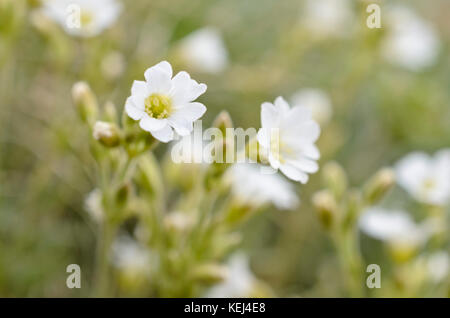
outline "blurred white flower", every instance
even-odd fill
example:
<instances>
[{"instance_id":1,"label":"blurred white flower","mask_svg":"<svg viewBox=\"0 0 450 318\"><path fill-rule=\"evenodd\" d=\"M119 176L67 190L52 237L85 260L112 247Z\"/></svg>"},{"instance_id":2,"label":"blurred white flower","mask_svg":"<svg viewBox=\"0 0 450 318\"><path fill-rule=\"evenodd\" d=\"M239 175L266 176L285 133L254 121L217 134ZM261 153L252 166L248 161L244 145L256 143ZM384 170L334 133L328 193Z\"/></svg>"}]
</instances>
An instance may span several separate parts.
<instances>
[{"instance_id":1,"label":"blurred white flower","mask_svg":"<svg viewBox=\"0 0 450 318\"><path fill-rule=\"evenodd\" d=\"M181 40L179 48L183 59L191 66L198 71L209 73L218 73L224 70L228 63L228 54L221 35L218 30L210 27L206 27L198 30L190 34Z\"/></svg>"},{"instance_id":2,"label":"blurred white flower","mask_svg":"<svg viewBox=\"0 0 450 318\"><path fill-rule=\"evenodd\" d=\"M396 168L397 182L417 200L428 204L437 205L446 205L450 200L450 149L445 149L436 153L434 157L431 157L425 153L419 152L415 152L408 155L397 163Z\"/></svg>"},{"instance_id":3,"label":"blurred white flower","mask_svg":"<svg viewBox=\"0 0 450 318\"><path fill-rule=\"evenodd\" d=\"M408 213L402 211L392 210L386 210L378 207L374 207L366 210L360 217L359 224L360 229L368 235L377 239L388 242L405 244L418 245L424 242L428 238L429 234L425 227L415 223Z\"/></svg>"},{"instance_id":4,"label":"blurred white flower","mask_svg":"<svg viewBox=\"0 0 450 318\"><path fill-rule=\"evenodd\" d=\"M301 17L301 22L309 31L318 36L342 36L351 32L354 19L354 14L349 0L307 0L304 7Z\"/></svg>"},{"instance_id":5,"label":"blurred white flower","mask_svg":"<svg viewBox=\"0 0 450 318\"><path fill-rule=\"evenodd\" d=\"M249 262L247 256L242 253L236 253L229 258L228 265L228 275L226 280L212 288L207 292L206 296L212 298L228 298L249 297L255 284L256 280L249 267Z\"/></svg>"},{"instance_id":6,"label":"blurred white flower","mask_svg":"<svg viewBox=\"0 0 450 318\"><path fill-rule=\"evenodd\" d=\"M320 153L314 143L318 139L320 132L320 127L312 118L311 112L307 107L298 106L291 108L288 104L282 97L278 97L273 104L266 102L262 104L261 111L261 122L262 128L259 130L257 138L263 152L266 152L271 168L278 169L290 179L304 183L308 181L308 173L315 173L318 169L318 165L315 161L320 158Z\"/></svg>"},{"instance_id":7,"label":"blurred white flower","mask_svg":"<svg viewBox=\"0 0 450 318\"><path fill-rule=\"evenodd\" d=\"M311 110L312 114L312 118L320 124L323 125L327 124L330 120L333 112L331 101L329 97L325 91L318 89L308 88L306 89L302 89L294 93L291 99L293 106L302 106L307 108Z\"/></svg>"},{"instance_id":8,"label":"blurred white flower","mask_svg":"<svg viewBox=\"0 0 450 318\"><path fill-rule=\"evenodd\" d=\"M86 210L89 214L92 219L96 222L100 222L102 221L104 217L104 213L102 205L102 194L100 189L96 188L97 189L92 190L87 196L85 200L85 208Z\"/></svg>"},{"instance_id":9,"label":"blurred white flower","mask_svg":"<svg viewBox=\"0 0 450 318\"><path fill-rule=\"evenodd\" d=\"M293 209L298 205L299 201L292 185L280 176L277 174L268 174L261 171L262 166L254 163L243 163L241 164L234 164L229 171L229 176L231 180L231 188L235 197L242 203L257 207L270 202L280 209Z\"/></svg>"},{"instance_id":10,"label":"blurred white flower","mask_svg":"<svg viewBox=\"0 0 450 318\"><path fill-rule=\"evenodd\" d=\"M187 72L180 72L172 78L172 67L166 60L144 71L145 81L134 81L131 90L131 96L127 99L125 107L127 114L135 120L139 120L140 127L149 132L157 139L163 142L167 142L174 139L174 131L182 136L189 135L193 129L193 122L201 117L206 112L206 108L203 104L193 101L206 91L207 87L205 84L200 84L193 80Z\"/></svg>"},{"instance_id":11,"label":"blurred white flower","mask_svg":"<svg viewBox=\"0 0 450 318\"><path fill-rule=\"evenodd\" d=\"M135 240L128 236L122 235L117 238L114 242L112 246L112 264L119 269L126 273L133 274L131 275L140 274L144 275L150 273L151 261L151 256L149 251L138 243Z\"/></svg>"},{"instance_id":12,"label":"blurred white flower","mask_svg":"<svg viewBox=\"0 0 450 318\"><path fill-rule=\"evenodd\" d=\"M436 252L429 256L427 262L427 267L429 275L434 282L439 282L445 279L448 275L450 267L450 262L448 253L444 251L439 251L441 252Z\"/></svg>"},{"instance_id":13,"label":"blurred white flower","mask_svg":"<svg viewBox=\"0 0 450 318\"><path fill-rule=\"evenodd\" d=\"M87 37L95 36L99 34L114 23L117 19L123 6L115 0L47 0L44 1L42 10L44 14L61 25L68 34L76 36Z\"/></svg>"},{"instance_id":14,"label":"blurred white flower","mask_svg":"<svg viewBox=\"0 0 450 318\"><path fill-rule=\"evenodd\" d=\"M401 66L413 71L417 71L430 66L435 62L439 52L440 42L437 33L432 25L418 16L411 9L401 6L396 6L388 9L386 18L388 31L386 38L384 39L381 47L383 56L390 62Z\"/></svg>"}]
</instances>

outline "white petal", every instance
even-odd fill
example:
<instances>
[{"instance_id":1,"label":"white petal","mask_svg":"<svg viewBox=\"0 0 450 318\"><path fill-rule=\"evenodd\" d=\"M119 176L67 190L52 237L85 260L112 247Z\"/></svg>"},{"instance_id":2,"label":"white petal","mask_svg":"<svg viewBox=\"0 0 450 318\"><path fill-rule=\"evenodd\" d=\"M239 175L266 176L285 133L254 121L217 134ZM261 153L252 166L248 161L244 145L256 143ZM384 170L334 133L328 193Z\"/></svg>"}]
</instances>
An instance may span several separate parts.
<instances>
[{"instance_id":1,"label":"white petal","mask_svg":"<svg viewBox=\"0 0 450 318\"><path fill-rule=\"evenodd\" d=\"M151 117L147 114L145 112L145 114L142 118L139 124L142 129L153 133L153 131L160 130L167 126L167 120L165 119L156 119Z\"/></svg>"},{"instance_id":2,"label":"white petal","mask_svg":"<svg viewBox=\"0 0 450 318\"><path fill-rule=\"evenodd\" d=\"M165 71L167 73L168 73L170 78L172 78L173 73L172 68L170 63L166 61L163 61L154 66L156 66L159 67Z\"/></svg>"},{"instance_id":3,"label":"white petal","mask_svg":"<svg viewBox=\"0 0 450 318\"><path fill-rule=\"evenodd\" d=\"M270 128L276 126L277 124L280 113L278 109L272 104L267 102L266 102L261 105L261 126L264 128Z\"/></svg>"},{"instance_id":4,"label":"white petal","mask_svg":"<svg viewBox=\"0 0 450 318\"><path fill-rule=\"evenodd\" d=\"M261 146L265 147L266 148L270 148L270 128L260 128L257 135L257 140Z\"/></svg>"},{"instance_id":5,"label":"white petal","mask_svg":"<svg viewBox=\"0 0 450 318\"><path fill-rule=\"evenodd\" d=\"M156 92L168 94L172 87L171 75L172 75L171 69L170 65L167 66L168 62L162 62L146 70L144 74L146 80L149 86L149 92Z\"/></svg>"},{"instance_id":6,"label":"white petal","mask_svg":"<svg viewBox=\"0 0 450 318\"><path fill-rule=\"evenodd\" d=\"M318 160L320 157L320 152L316 146L312 144L307 144L302 146L302 154L307 157L314 160Z\"/></svg>"},{"instance_id":7,"label":"white petal","mask_svg":"<svg viewBox=\"0 0 450 318\"><path fill-rule=\"evenodd\" d=\"M189 73L182 71L177 74L172 80L173 85L171 94L173 98L174 104L184 104L193 101L205 92L208 87L204 84L198 84L195 80L191 79Z\"/></svg>"},{"instance_id":8,"label":"white petal","mask_svg":"<svg viewBox=\"0 0 450 318\"><path fill-rule=\"evenodd\" d=\"M153 136L155 138L162 142L166 143L172 140L173 140L174 136L173 129L168 125L167 124L164 128L156 131L152 131L151 133Z\"/></svg>"},{"instance_id":9,"label":"white petal","mask_svg":"<svg viewBox=\"0 0 450 318\"><path fill-rule=\"evenodd\" d=\"M149 93L148 88L148 84L144 81L139 81L135 80L133 83L131 90L132 95L137 95L146 97Z\"/></svg>"},{"instance_id":10,"label":"white petal","mask_svg":"<svg viewBox=\"0 0 450 318\"><path fill-rule=\"evenodd\" d=\"M306 122L295 125L291 125L286 127L285 131L286 133L286 137L282 137L288 139L297 144L302 141L315 142L320 135L320 126L314 121L311 120ZM294 141L297 140L297 142Z\"/></svg>"},{"instance_id":11,"label":"white petal","mask_svg":"<svg viewBox=\"0 0 450 318\"><path fill-rule=\"evenodd\" d=\"M295 125L301 123L301 122L310 121L312 117L312 113L310 109L306 107L300 106L296 106L289 110L285 117L284 124L289 125Z\"/></svg>"},{"instance_id":12,"label":"white petal","mask_svg":"<svg viewBox=\"0 0 450 318\"><path fill-rule=\"evenodd\" d=\"M137 107L136 107L132 101L131 97L130 97L128 98L127 98L125 106L126 114L127 112L128 116L135 120L139 120L140 119L144 116L145 112Z\"/></svg>"},{"instance_id":13,"label":"white petal","mask_svg":"<svg viewBox=\"0 0 450 318\"><path fill-rule=\"evenodd\" d=\"M176 109L176 110L172 116L178 117L182 117L191 122L196 120L203 116L203 115L206 111L206 107L201 103L197 102L191 102L184 106L182 106Z\"/></svg>"},{"instance_id":14,"label":"white petal","mask_svg":"<svg viewBox=\"0 0 450 318\"><path fill-rule=\"evenodd\" d=\"M314 173L318 171L318 165L315 161L303 158L297 158L295 159L287 160L287 163L298 169L307 173Z\"/></svg>"},{"instance_id":15,"label":"white petal","mask_svg":"<svg viewBox=\"0 0 450 318\"><path fill-rule=\"evenodd\" d=\"M276 98L274 103L276 107L280 109L284 115L286 113L290 110L290 106L289 105L283 97L280 96Z\"/></svg>"},{"instance_id":16,"label":"white petal","mask_svg":"<svg viewBox=\"0 0 450 318\"><path fill-rule=\"evenodd\" d=\"M269 157L268 155L269 162L271 167L276 170L279 169L281 164L279 160L275 158L271 152L269 152Z\"/></svg>"},{"instance_id":17,"label":"white petal","mask_svg":"<svg viewBox=\"0 0 450 318\"><path fill-rule=\"evenodd\" d=\"M308 175L305 173L297 169L292 166L287 164L280 165L280 169L285 176L292 180L300 182L304 184L308 181Z\"/></svg>"},{"instance_id":18,"label":"white petal","mask_svg":"<svg viewBox=\"0 0 450 318\"><path fill-rule=\"evenodd\" d=\"M171 125L180 136L186 136L188 135L192 132L193 128L193 122L186 119L180 116L171 116L168 120L170 125Z\"/></svg>"}]
</instances>

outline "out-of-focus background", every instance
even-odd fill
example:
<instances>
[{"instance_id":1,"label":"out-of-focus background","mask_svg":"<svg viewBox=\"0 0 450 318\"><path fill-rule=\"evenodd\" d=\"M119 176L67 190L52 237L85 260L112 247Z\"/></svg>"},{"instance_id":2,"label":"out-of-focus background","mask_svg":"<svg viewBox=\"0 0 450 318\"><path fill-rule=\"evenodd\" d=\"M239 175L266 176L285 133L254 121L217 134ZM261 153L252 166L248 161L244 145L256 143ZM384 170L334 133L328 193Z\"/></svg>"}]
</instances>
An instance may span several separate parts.
<instances>
[{"instance_id":1,"label":"out-of-focus background","mask_svg":"<svg viewBox=\"0 0 450 318\"><path fill-rule=\"evenodd\" d=\"M123 7L117 18L97 36L81 37L65 31L58 22L40 11L41 0L0 0L0 296L21 296L55 297L88 296L88 289L71 290L66 287L66 266L73 263L80 264L86 285L93 274L95 227L84 208L85 197L94 188L86 132L79 124L71 99L71 86L80 79L88 82L102 104L111 101L121 113L133 80L142 80L145 69L163 60L171 61L175 71L186 70L199 82L207 83L209 89L199 100L208 107L203 122L205 128L222 109L230 113L236 127L260 127L260 104L282 95L291 103L310 103L323 130L317 145L321 151L320 165L332 160L340 163L348 173L350 185L356 188L383 166L391 166L408 153L414 151L434 152L450 146L450 19L450 0L420 1L329 1L153 0L118 1ZM315 173L307 185L297 185L301 203L296 211L278 211L271 207L245 225L242 248L248 256L253 274L267 284L277 296L341 297L344 284L332 239L321 226L311 204L311 196L322 187L320 173ZM448 293L448 275L441 275L439 282L409 289L396 275L399 266L410 266L411 280L428 276L430 271L448 269L448 258L431 268L422 252L398 266L385 251L383 242L361 233L359 243L365 261L382 265L386 287L372 292L370 296L393 296L446 297ZM422 206L397 185L383 202L386 207L406 210L418 221L424 218ZM381 28L367 28L367 5L377 3L381 9ZM163 155L164 147L159 147L158 154Z\"/></svg>"}]
</instances>

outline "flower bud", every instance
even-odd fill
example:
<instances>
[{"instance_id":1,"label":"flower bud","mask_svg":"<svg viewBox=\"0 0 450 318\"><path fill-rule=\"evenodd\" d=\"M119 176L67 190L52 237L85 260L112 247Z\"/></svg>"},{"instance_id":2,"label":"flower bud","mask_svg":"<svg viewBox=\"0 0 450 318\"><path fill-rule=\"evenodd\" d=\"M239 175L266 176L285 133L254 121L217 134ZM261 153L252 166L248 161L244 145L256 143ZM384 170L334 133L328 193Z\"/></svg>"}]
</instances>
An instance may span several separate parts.
<instances>
[{"instance_id":1,"label":"flower bud","mask_svg":"<svg viewBox=\"0 0 450 318\"><path fill-rule=\"evenodd\" d=\"M330 229L335 221L337 216L338 207L334 197L330 191L326 190L322 190L317 192L313 195L312 202L318 214L319 219L322 224L326 229Z\"/></svg>"},{"instance_id":2,"label":"flower bud","mask_svg":"<svg viewBox=\"0 0 450 318\"><path fill-rule=\"evenodd\" d=\"M120 131L118 127L114 124L106 122L97 121L94 126L93 133L93 137L106 147L117 147L120 143Z\"/></svg>"},{"instance_id":3,"label":"flower bud","mask_svg":"<svg viewBox=\"0 0 450 318\"><path fill-rule=\"evenodd\" d=\"M215 284L224 281L229 275L227 267L217 264L212 263L203 264L198 266L193 270L192 274L192 278L197 281L207 284Z\"/></svg>"},{"instance_id":4,"label":"flower bud","mask_svg":"<svg viewBox=\"0 0 450 318\"><path fill-rule=\"evenodd\" d=\"M383 198L387 193L391 189L395 182L395 175L392 169L388 168L384 168L379 171L369 180L364 189L364 197L366 204L372 205L375 204Z\"/></svg>"},{"instance_id":5,"label":"flower bud","mask_svg":"<svg viewBox=\"0 0 450 318\"><path fill-rule=\"evenodd\" d=\"M334 195L337 199L341 198L347 189L348 183L347 176L344 170L338 163L334 162L328 162L323 168L322 174L326 187L332 191Z\"/></svg>"},{"instance_id":6,"label":"flower bud","mask_svg":"<svg viewBox=\"0 0 450 318\"><path fill-rule=\"evenodd\" d=\"M96 120L98 113L98 105L96 97L86 82L78 82L73 85L72 90L72 97L78 112L82 120L87 123L92 124Z\"/></svg>"},{"instance_id":7,"label":"flower bud","mask_svg":"<svg viewBox=\"0 0 450 318\"><path fill-rule=\"evenodd\" d=\"M212 126L218 128L222 131L224 137L226 134L226 129L229 128L233 128L233 123L231 117L227 111L222 111L215 119Z\"/></svg>"},{"instance_id":8,"label":"flower bud","mask_svg":"<svg viewBox=\"0 0 450 318\"><path fill-rule=\"evenodd\" d=\"M185 214L187 213L177 212L172 212L167 215L164 219L164 225L167 231L172 232L179 233L184 232L192 227L193 223L194 223L192 218L191 215Z\"/></svg>"},{"instance_id":9,"label":"flower bud","mask_svg":"<svg viewBox=\"0 0 450 318\"><path fill-rule=\"evenodd\" d=\"M104 117L105 121L111 122L113 123L117 123L118 119L117 111L115 105L110 101L109 101L105 103L104 108Z\"/></svg>"}]
</instances>

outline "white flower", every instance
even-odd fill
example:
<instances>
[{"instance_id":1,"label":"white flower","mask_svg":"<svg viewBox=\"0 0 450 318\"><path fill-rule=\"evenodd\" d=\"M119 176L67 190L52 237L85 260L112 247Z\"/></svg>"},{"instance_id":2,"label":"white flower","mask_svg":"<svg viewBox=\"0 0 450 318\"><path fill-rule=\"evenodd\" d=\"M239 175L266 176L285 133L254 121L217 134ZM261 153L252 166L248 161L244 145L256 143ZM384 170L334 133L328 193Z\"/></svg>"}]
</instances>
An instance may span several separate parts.
<instances>
[{"instance_id":1,"label":"white flower","mask_svg":"<svg viewBox=\"0 0 450 318\"><path fill-rule=\"evenodd\" d=\"M43 8L42 10L44 14L58 23L64 28L67 33L75 36L88 37L96 36L97 35L110 26L116 21L122 9L122 5L115 0L48 0L43 3Z\"/></svg>"},{"instance_id":2,"label":"white flower","mask_svg":"<svg viewBox=\"0 0 450 318\"><path fill-rule=\"evenodd\" d=\"M304 26L312 33L319 36L343 36L351 31L354 19L354 15L352 10L350 1L346 0L307 0L302 13L301 20Z\"/></svg>"},{"instance_id":3,"label":"white flower","mask_svg":"<svg viewBox=\"0 0 450 318\"><path fill-rule=\"evenodd\" d=\"M210 289L206 296L212 298L226 298L249 297L255 284L256 280L249 267L249 262L247 256L242 253L236 253L229 258L228 265L228 273L227 279L223 282Z\"/></svg>"},{"instance_id":4,"label":"white flower","mask_svg":"<svg viewBox=\"0 0 450 318\"><path fill-rule=\"evenodd\" d=\"M104 213L102 205L102 194L100 189L96 188L97 189L92 190L87 196L85 200L85 208L86 210L89 214L92 219L96 222L100 222L102 221L104 217Z\"/></svg>"},{"instance_id":5,"label":"white flower","mask_svg":"<svg viewBox=\"0 0 450 318\"><path fill-rule=\"evenodd\" d=\"M324 91L317 89L309 88L311 89L303 89L296 92L292 97L292 105L297 106L303 106L311 110L312 114L312 118L322 125L327 124L331 118L333 111L330 99L328 95Z\"/></svg>"},{"instance_id":6,"label":"white flower","mask_svg":"<svg viewBox=\"0 0 450 318\"><path fill-rule=\"evenodd\" d=\"M224 70L228 63L228 54L221 35L218 30L207 26L206 28L200 29L188 35L188 36L181 40L179 49L183 59L193 68L202 72L213 73L218 73Z\"/></svg>"},{"instance_id":7,"label":"white flower","mask_svg":"<svg viewBox=\"0 0 450 318\"><path fill-rule=\"evenodd\" d=\"M125 107L127 114L135 120L139 120L140 127L149 132L157 139L163 142L167 142L174 139L174 135L173 128L179 135L184 136L190 134L193 129L193 122L201 117L206 112L206 108L203 104L193 101L206 91L207 87L205 84L200 84L193 80L187 72L180 72L172 78L172 67L168 62L164 61L144 71L145 81L134 81L131 90L131 96L127 99Z\"/></svg>"},{"instance_id":8,"label":"white flower","mask_svg":"<svg viewBox=\"0 0 450 318\"><path fill-rule=\"evenodd\" d=\"M280 209L293 209L298 205L299 201L292 185L280 176L276 174L263 173L261 170L262 166L254 163L244 163L240 164L235 164L230 168L229 173L231 181L231 188L234 195L238 200L244 204L248 204L257 207L266 203L270 202Z\"/></svg>"},{"instance_id":9,"label":"white flower","mask_svg":"<svg viewBox=\"0 0 450 318\"><path fill-rule=\"evenodd\" d=\"M320 133L320 127L312 118L311 112L308 108L300 106L290 108L288 104L282 97L278 97L273 104L267 102L262 104L261 111L261 123L262 127L258 133L257 139L263 151L267 154L270 165L275 169L278 169L290 179L304 183L308 182L308 173L315 173L318 169L318 165L316 161L320 156L319 150L314 144L318 138Z\"/></svg>"},{"instance_id":10,"label":"white flower","mask_svg":"<svg viewBox=\"0 0 450 318\"><path fill-rule=\"evenodd\" d=\"M114 266L125 272L132 274L144 274L149 273L151 265L151 256L149 251L135 241L135 240L128 236L123 235L114 241L112 248L112 262Z\"/></svg>"},{"instance_id":11,"label":"white flower","mask_svg":"<svg viewBox=\"0 0 450 318\"><path fill-rule=\"evenodd\" d=\"M425 227L417 224L413 221L409 214L403 211L399 211L395 210L391 211L376 207L374 207L366 210L359 219L359 228L368 235L380 240L395 243L405 243L413 245L417 245L425 241L429 234Z\"/></svg>"},{"instance_id":12,"label":"white flower","mask_svg":"<svg viewBox=\"0 0 450 318\"><path fill-rule=\"evenodd\" d=\"M435 62L439 52L440 42L437 34L432 25L418 16L408 8L401 6L396 6L389 9L387 17L388 33L381 46L383 57L391 63L399 65L413 71L417 71L430 66Z\"/></svg>"},{"instance_id":13,"label":"white flower","mask_svg":"<svg viewBox=\"0 0 450 318\"><path fill-rule=\"evenodd\" d=\"M436 252L429 256L427 262L427 267L429 275L434 282L439 282L445 279L448 275L450 267L450 261L448 253L444 251L439 251L441 252Z\"/></svg>"},{"instance_id":14,"label":"white flower","mask_svg":"<svg viewBox=\"0 0 450 318\"><path fill-rule=\"evenodd\" d=\"M415 152L408 155L397 163L396 168L397 182L417 200L428 204L437 205L446 205L450 200L450 149L446 149L438 152L433 158L422 152Z\"/></svg>"}]
</instances>

